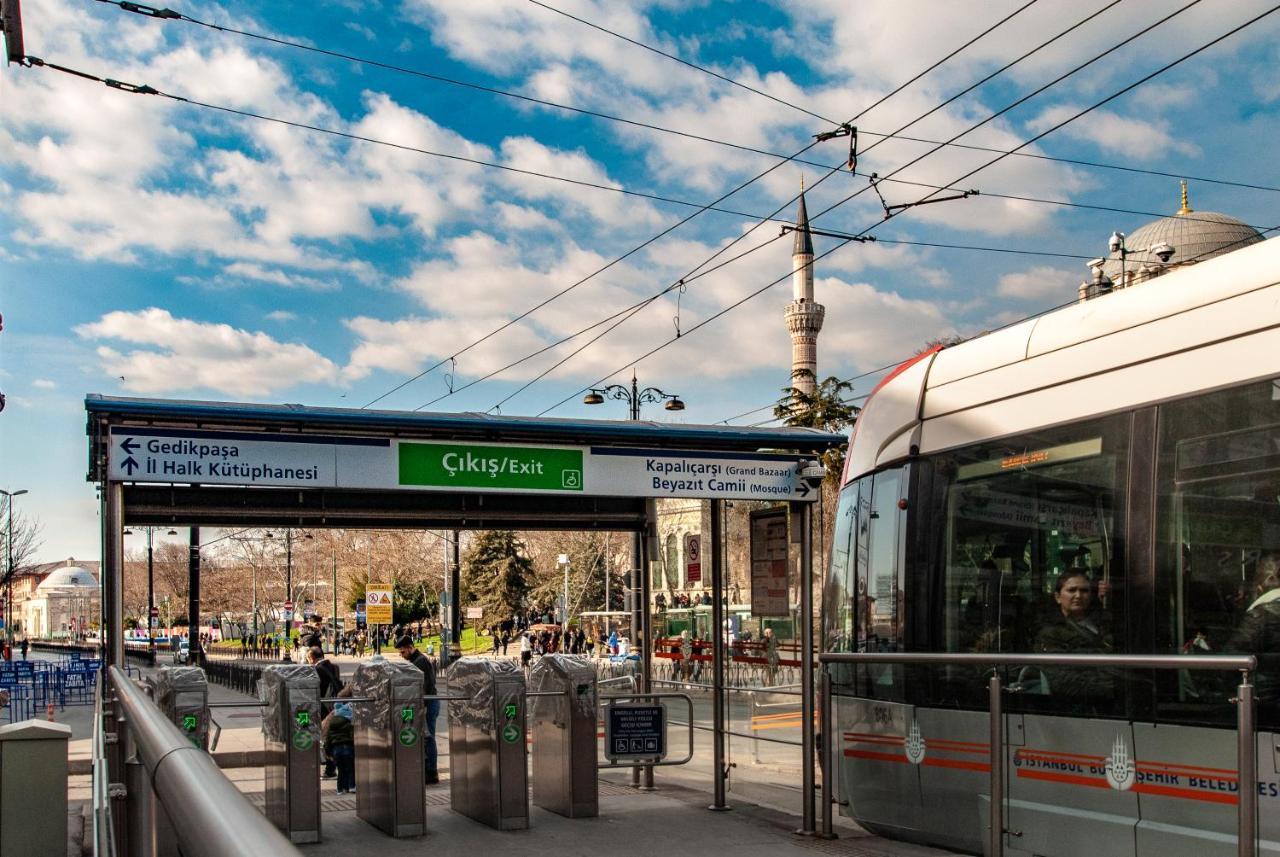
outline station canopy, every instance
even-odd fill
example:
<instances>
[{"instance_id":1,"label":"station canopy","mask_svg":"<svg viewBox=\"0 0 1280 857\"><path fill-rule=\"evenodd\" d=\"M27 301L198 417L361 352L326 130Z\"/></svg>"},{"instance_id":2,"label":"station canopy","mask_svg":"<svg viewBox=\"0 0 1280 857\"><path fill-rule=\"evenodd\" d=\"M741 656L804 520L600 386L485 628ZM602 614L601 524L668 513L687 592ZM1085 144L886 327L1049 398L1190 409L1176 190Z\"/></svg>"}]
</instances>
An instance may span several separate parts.
<instances>
[{"instance_id":1,"label":"station canopy","mask_svg":"<svg viewBox=\"0 0 1280 857\"><path fill-rule=\"evenodd\" d=\"M231 527L275 526L443 529L640 530L644 525L646 500L657 498L812 500L816 493L800 477L800 469L824 451L844 443L844 436L806 428L769 428L503 416L474 413L433 413L117 397L88 395L89 481L122 483L126 524Z\"/></svg>"}]
</instances>

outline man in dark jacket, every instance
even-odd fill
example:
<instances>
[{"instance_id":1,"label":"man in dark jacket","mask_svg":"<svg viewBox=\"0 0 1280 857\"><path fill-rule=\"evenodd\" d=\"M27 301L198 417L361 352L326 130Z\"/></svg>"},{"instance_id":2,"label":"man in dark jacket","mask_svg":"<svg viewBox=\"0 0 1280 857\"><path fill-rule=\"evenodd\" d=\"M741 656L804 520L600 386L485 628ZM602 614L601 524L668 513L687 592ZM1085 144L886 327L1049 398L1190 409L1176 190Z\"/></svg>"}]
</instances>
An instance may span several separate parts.
<instances>
[{"instance_id":1,"label":"man in dark jacket","mask_svg":"<svg viewBox=\"0 0 1280 857\"><path fill-rule=\"evenodd\" d=\"M307 657L309 662L317 671L320 683L320 698L334 698L343 690L343 684L338 667L331 661L325 658L322 649L317 646L312 646L307 651ZM325 764L322 778L331 778L336 775L334 757L326 750L324 754ZM331 704L321 703L321 717L327 716L331 709Z\"/></svg>"},{"instance_id":2,"label":"man in dark jacket","mask_svg":"<svg viewBox=\"0 0 1280 857\"><path fill-rule=\"evenodd\" d=\"M436 745L436 723L440 710L440 700L427 700L425 721L426 733L424 742L424 780L426 784L434 784L439 782L438 767L438 753ZM411 637L405 635L396 640L395 645L401 657L418 667L424 674L424 694L429 696L436 694L436 686L435 667L432 661L416 648Z\"/></svg>"}]
</instances>

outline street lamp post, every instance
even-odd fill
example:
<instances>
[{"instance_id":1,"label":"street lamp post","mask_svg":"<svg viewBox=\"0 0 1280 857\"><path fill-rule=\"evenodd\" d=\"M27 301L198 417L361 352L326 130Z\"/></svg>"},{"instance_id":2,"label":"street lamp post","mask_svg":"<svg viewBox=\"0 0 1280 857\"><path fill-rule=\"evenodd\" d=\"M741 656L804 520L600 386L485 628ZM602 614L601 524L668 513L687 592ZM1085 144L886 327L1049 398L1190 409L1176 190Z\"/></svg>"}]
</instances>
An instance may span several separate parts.
<instances>
[{"instance_id":1,"label":"street lamp post","mask_svg":"<svg viewBox=\"0 0 1280 857\"><path fill-rule=\"evenodd\" d=\"M155 628L156 622L152 612L155 611L154 594L153 527L149 526L144 528L146 533L147 543L147 605L146 626L148 642L148 650L151 661L154 665L155 655ZM177 531L172 528L168 530L167 535L172 536L178 535ZM133 534L132 530L126 529L122 535L128 536Z\"/></svg>"},{"instance_id":2,"label":"street lamp post","mask_svg":"<svg viewBox=\"0 0 1280 857\"><path fill-rule=\"evenodd\" d=\"M602 404L608 398L627 402L629 410L629 418L634 421L640 420L640 409L642 404L664 402L664 409L670 411L684 411L685 403L676 395L667 393L655 387L639 388L634 370L630 385L614 384L599 388L592 388L583 399L584 403L590 405ZM648 604L638 607L635 602L640 585L634 578L631 583L632 595L632 611L633 637L639 630L639 617L641 609L648 610ZM633 537L632 554L632 570L638 572L641 560L641 533L635 533Z\"/></svg>"},{"instance_id":3,"label":"street lamp post","mask_svg":"<svg viewBox=\"0 0 1280 857\"><path fill-rule=\"evenodd\" d=\"M13 536L13 504L16 497L30 492L26 488L15 491L0 490L0 495L7 497L8 512L7 535L7 562L5 612L5 637L7 646L11 649L13 641L12 602L12 580L14 573L14 564L12 540Z\"/></svg>"},{"instance_id":4,"label":"street lamp post","mask_svg":"<svg viewBox=\"0 0 1280 857\"><path fill-rule=\"evenodd\" d=\"M567 633L569 621L569 558L568 554L562 553L558 555L557 563L562 566L564 583L563 588L563 596L561 616L562 632Z\"/></svg>"}]
</instances>

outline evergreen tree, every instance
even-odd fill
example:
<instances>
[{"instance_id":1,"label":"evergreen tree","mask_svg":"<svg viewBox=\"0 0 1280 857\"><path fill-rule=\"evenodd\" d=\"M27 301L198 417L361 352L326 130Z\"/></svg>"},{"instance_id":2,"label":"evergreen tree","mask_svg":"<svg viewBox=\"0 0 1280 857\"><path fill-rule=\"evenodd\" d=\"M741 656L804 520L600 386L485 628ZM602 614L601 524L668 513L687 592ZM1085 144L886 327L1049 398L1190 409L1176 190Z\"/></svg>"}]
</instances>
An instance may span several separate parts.
<instances>
[{"instance_id":1,"label":"evergreen tree","mask_svg":"<svg viewBox=\"0 0 1280 857\"><path fill-rule=\"evenodd\" d=\"M523 611L532 575L532 564L525 554L521 543L513 531L496 530L478 533L462 560L461 576L465 595L469 595L469 603L483 608L486 623L507 618Z\"/></svg>"},{"instance_id":2,"label":"evergreen tree","mask_svg":"<svg viewBox=\"0 0 1280 857\"><path fill-rule=\"evenodd\" d=\"M774 416L790 426L815 428L834 433L847 433L854 422L860 409L844 399L852 389L852 384L832 376L819 383L812 395L794 387L783 388L783 396L774 407ZM838 481L842 474L847 444L843 444L824 453L821 458L827 472L826 479L832 483ZM813 373L808 370L797 370L796 378L814 378Z\"/></svg>"}]
</instances>

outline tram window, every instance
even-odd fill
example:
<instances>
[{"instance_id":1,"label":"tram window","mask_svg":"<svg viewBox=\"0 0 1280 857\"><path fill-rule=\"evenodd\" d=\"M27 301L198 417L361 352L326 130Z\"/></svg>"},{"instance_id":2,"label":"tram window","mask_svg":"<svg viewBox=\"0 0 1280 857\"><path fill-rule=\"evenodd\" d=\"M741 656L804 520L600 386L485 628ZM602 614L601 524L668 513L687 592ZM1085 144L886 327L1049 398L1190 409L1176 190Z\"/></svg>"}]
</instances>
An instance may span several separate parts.
<instances>
[{"instance_id":1,"label":"tram window","mask_svg":"<svg viewBox=\"0 0 1280 857\"><path fill-rule=\"evenodd\" d=\"M855 518L857 506L858 484L854 482L842 491L838 504L832 542L831 563L824 592L825 640L825 650L839 652L853 652L854 632L853 571L851 561Z\"/></svg>"},{"instance_id":2,"label":"tram window","mask_svg":"<svg viewBox=\"0 0 1280 857\"><path fill-rule=\"evenodd\" d=\"M853 622L857 651L891 652L900 650L902 638L903 598L903 561L905 530L905 513L898 507L906 489L906 468L881 471L858 481L856 494L849 497L853 505L851 521L852 535L850 544L854 574ZM854 690L857 695L870 698L900 700L904 698L901 665L869 665L853 671Z\"/></svg>"},{"instance_id":3,"label":"tram window","mask_svg":"<svg viewBox=\"0 0 1280 857\"><path fill-rule=\"evenodd\" d=\"M934 459L936 490L942 491L941 588L942 650L949 652L1115 652L1112 630L1121 628L1124 575L1117 517L1127 465L1129 416L1123 415L1080 425L1045 430L949 453ZM1021 690L1011 705L1026 710L1069 713L1115 714L1120 706L1116 675L1076 669L1051 669L1012 672L1007 679ZM985 683L978 670L947 668L935 671L932 692L935 704L985 708Z\"/></svg>"},{"instance_id":4,"label":"tram window","mask_svg":"<svg viewBox=\"0 0 1280 857\"><path fill-rule=\"evenodd\" d=\"M1192 654L1243 653L1259 655L1257 693L1261 725L1274 729L1280 726L1280 460L1280 381L1265 381L1165 405L1160 412L1158 462L1156 602L1157 606L1157 650ZM1184 671L1158 676L1157 715L1163 721L1232 724L1236 715L1230 701L1237 679L1233 674Z\"/></svg>"}]
</instances>

